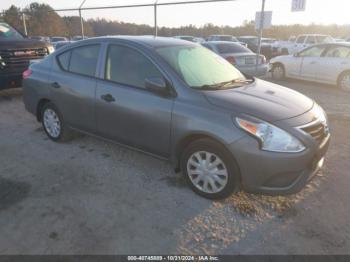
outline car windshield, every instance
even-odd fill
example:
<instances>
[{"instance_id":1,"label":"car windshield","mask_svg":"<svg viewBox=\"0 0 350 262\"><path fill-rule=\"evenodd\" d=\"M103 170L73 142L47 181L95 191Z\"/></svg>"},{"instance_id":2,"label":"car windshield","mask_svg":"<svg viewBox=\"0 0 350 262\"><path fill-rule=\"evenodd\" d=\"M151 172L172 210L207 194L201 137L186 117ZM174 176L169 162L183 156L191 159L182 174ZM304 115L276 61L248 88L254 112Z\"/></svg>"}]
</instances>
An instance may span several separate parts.
<instances>
[{"instance_id":1,"label":"car windshield","mask_svg":"<svg viewBox=\"0 0 350 262\"><path fill-rule=\"evenodd\" d=\"M161 47L156 49L157 53L167 62L188 85L193 88L200 89L216 89L233 87L235 82L241 84L245 81L248 81L233 65L220 56L210 51L206 48L199 46L168 46L166 47Z\"/></svg>"},{"instance_id":2,"label":"car windshield","mask_svg":"<svg viewBox=\"0 0 350 262\"><path fill-rule=\"evenodd\" d=\"M10 38L18 39L22 39L23 37L22 35L13 28L7 24L5 23L0 23L0 38L7 38L12 39Z\"/></svg>"},{"instance_id":3,"label":"car windshield","mask_svg":"<svg viewBox=\"0 0 350 262\"><path fill-rule=\"evenodd\" d=\"M251 53L253 52L249 49L239 44L217 44L217 48L220 54L237 53Z\"/></svg>"}]
</instances>

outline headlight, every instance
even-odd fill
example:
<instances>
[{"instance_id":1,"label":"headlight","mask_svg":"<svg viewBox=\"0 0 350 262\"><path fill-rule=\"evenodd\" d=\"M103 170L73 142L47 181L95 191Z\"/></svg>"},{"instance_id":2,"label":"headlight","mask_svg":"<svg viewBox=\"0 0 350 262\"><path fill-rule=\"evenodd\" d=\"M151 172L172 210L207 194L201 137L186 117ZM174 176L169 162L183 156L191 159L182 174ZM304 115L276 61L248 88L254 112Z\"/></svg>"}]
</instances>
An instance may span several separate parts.
<instances>
[{"instance_id":1,"label":"headlight","mask_svg":"<svg viewBox=\"0 0 350 262\"><path fill-rule=\"evenodd\" d=\"M263 150L275 152L285 152L294 153L304 151L305 147L299 140L283 130L266 122L257 119L251 120L247 120L240 118L236 118L237 124L244 130L252 135L258 139L261 145L261 149Z\"/></svg>"},{"instance_id":2,"label":"headlight","mask_svg":"<svg viewBox=\"0 0 350 262\"><path fill-rule=\"evenodd\" d=\"M55 50L53 46L48 46L47 48L48 50L49 55L50 54L54 52Z\"/></svg>"}]
</instances>

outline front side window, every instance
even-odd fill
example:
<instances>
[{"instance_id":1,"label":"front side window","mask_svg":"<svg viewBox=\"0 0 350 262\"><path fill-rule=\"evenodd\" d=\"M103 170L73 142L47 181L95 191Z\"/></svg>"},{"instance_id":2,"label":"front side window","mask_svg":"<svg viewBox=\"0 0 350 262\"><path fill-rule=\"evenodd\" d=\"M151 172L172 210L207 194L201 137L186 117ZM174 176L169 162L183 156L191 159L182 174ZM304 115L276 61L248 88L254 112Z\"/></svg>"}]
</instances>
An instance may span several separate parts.
<instances>
[{"instance_id":1,"label":"front side window","mask_svg":"<svg viewBox=\"0 0 350 262\"><path fill-rule=\"evenodd\" d=\"M69 67L68 71L79 74L89 76L95 76L98 58L99 54L100 46L98 45L88 45L90 46L86 46L75 48L71 51L71 55Z\"/></svg>"},{"instance_id":2,"label":"front side window","mask_svg":"<svg viewBox=\"0 0 350 262\"><path fill-rule=\"evenodd\" d=\"M199 46L171 46L169 47L163 47L157 48L157 52L174 70L189 86L198 89L205 88L205 86L214 85L235 80L245 80L245 77L232 65L225 59L203 47Z\"/></svg>"},{"instance_id":3,"label":"front side window","mask_svg":"<svg viewBox=\"0 0 350 262\"><path fill-rule=\"evenodd\" d=\"M127 47L116 45L111 45L108 50L107 58L106 62L105 79L118 83L127 85L135 87L144 88L146 78L151 78L155 77L159 78L163 78L162 74L159 71L151 61L146 57L142 54L135 50Z\"/></svg>"},{"instance_id":4,"label":"front side window","mask_svg":"<svg viewBox=\"0 0 350 262\"><path fill-rule=\"evenodd\" d=\"M316 46L309 48L301 52L300 52L299 56L302 57L320 57L325 49L325 47L323 46Z\"/></svg>"},{"instance_id":5,"label":"front side window","mask_svg":"<svg viewBox=\"0 0 350 262\"><path fill-rule=\"evenodd\" d=\"M348 47L343 46L339 46L337 47L333 47L329 49L325 55L325 57L342 58L348 58L350 55L350 48Z\"/></svg>"}]
</instances>

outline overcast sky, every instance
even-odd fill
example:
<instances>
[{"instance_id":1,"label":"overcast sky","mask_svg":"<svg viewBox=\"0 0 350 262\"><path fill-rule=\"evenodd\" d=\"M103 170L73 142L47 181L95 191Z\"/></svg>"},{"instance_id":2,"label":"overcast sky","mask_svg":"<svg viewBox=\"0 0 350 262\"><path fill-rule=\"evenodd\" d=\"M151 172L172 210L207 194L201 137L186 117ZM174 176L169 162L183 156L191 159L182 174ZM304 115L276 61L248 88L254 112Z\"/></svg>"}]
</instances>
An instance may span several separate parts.
<instances>
[{"instance_id":1,"label":"overcast sky","mask_svg":"<svg viewBox=\"0 0 350 262\"><path fill-rule=\"evenodd\" d=\"M183 25L193 24L199 26L209 22L218 25L227 25L234 26L239 25L245 20L253 20L255 16L255 12L261 8L261 0L237 0L233 2L215 3L210 3L189 5L167 6L159 7L158 16L158 20L159 26L168 26L177 27ZM291 12L291 4L292 0L266 0L266 10L273 11L272 24L292 24L296 23L307 24L311 23L334 24L350 24L349 14L350 10L350 0L307 0L306 8L306 12ZM95 18L99 17L127 22L153 24L153 8L148 7L146 8L136 8L83 11L84 18ZM130 4L151 3L155 0L86 0L85 7L120 5ZM47 3L56 9L63 8L74 8L79 6L82 0L39 0L36 2ZM33 1L28 0L0 0L0 10L6 9L12 4L17 6L24 7ZM59 14L76 15L78 12L68 12ZM174 2L175 0L160 0L157 2ZM185 2L185 0L176 0Z\"/></svg>"}]
</instances>

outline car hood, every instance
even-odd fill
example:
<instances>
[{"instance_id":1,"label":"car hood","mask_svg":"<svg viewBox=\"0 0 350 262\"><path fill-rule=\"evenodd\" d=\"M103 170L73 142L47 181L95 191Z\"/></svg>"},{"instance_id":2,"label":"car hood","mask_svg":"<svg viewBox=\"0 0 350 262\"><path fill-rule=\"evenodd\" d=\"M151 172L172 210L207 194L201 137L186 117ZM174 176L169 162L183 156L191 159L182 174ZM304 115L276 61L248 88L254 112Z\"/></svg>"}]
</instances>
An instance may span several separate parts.
<instances>
[{"instance_id":1,"label":"car hood","mask_svg":"<svg viewBox=\"0 0 350 262\"><path fill-rule=\"evenodd\" d=\"M13 49L32 48L37 48L46 47L47 45L47 44L41 41L30 39L25 38L23 39L4 39L0 38L0 48L4 50L5 49Z\"/></svg>"},{"instance_id":2,"label":"car hood","mask_svg":"<svg viewBox=\"0 0 350 262\"><path fill-rule=\"evenodd\" d=\"M307 97L297 92L285 87L262 80L256 79L255 83L242 87L217 91L203 91L209 103L232 111L238 114L246 114L270 122L282 120L294 117L302 114L310 110L313 106L314 102Z\"/></svg>"}]
</instances>

